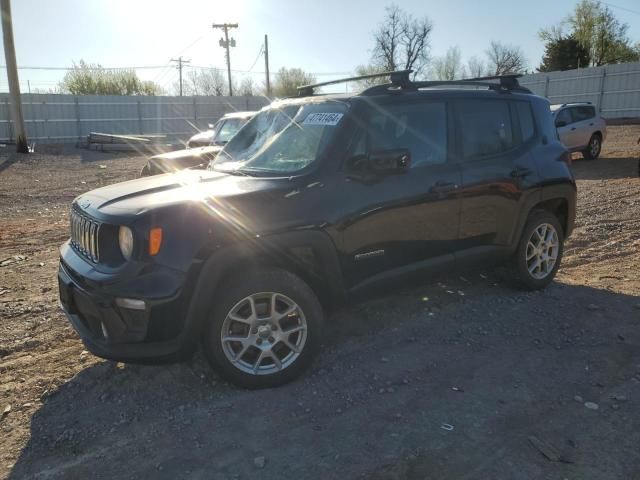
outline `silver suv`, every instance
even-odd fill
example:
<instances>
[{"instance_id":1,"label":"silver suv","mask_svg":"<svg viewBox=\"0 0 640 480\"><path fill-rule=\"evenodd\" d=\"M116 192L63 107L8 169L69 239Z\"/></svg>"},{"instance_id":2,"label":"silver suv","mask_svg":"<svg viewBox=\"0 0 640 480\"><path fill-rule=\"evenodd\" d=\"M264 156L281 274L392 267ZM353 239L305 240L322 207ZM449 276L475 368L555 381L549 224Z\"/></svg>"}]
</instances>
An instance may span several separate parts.
<instances>
[{"instance_id":1,"label":"silver suv","mask_svg":"<svg viewBox=\"0 0 640 480\"><path fill-rule=\"evenodd\" d=\"M585 159L595 159L600 155L602 143L606 137L606 122L597 112L595 107L589 102L582 103L572 103L552 105L551 110L560 140L572 152L581 151Z\"/></svg>"}]
</instances>

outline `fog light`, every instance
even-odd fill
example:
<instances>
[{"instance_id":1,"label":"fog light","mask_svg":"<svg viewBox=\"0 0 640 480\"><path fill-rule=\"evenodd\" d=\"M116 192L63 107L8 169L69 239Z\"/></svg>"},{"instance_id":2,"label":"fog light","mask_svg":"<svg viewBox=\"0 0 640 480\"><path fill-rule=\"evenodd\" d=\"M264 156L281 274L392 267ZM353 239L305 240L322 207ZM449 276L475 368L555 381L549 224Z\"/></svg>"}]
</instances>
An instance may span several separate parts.
<instances>
[{"instance_id":1,"label":"fog light","mask_svg":"<svg viewBox=\"0 0 640 480\"><path fill-rule=\"evenodd\" d=\"M119 307L128 309L137 310L144 310L146 306L145 302L143 300L127 298L116 298L116 303Z\"/></svg>"}]
</instances>

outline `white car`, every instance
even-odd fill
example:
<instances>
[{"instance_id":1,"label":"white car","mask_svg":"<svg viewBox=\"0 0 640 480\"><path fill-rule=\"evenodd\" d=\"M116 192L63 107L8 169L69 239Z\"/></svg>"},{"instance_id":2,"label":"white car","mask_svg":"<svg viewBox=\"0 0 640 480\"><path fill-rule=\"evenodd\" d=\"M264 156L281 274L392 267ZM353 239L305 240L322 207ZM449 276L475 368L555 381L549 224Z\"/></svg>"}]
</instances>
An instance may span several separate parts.
<instances>
[{"instance_id":1,"label":"white car","mask_svg":"<svg viewBox=\"0 0 640 480\"><path fill-rule=\"evenodd\" d=\"M214 125L209 124L209 129L192 136L187 143L188 148L207 146L214 145L222 146L253 116L257 112L235 112L226 114Z\"/></svg>"},{"instance_id":2,"label":"white car","mask_svg":"<svg viewBox=\"0 0 640 480\"><path fill-rule=\"evenodd\" d=\"M600 154L603 142L606 138L606 122L597 112L595 106L588 102L582 103L571 103L551 105L551 111L560 140L571 152L582 152L585 159L596 159Z\"/></svg>"}]
</instances>

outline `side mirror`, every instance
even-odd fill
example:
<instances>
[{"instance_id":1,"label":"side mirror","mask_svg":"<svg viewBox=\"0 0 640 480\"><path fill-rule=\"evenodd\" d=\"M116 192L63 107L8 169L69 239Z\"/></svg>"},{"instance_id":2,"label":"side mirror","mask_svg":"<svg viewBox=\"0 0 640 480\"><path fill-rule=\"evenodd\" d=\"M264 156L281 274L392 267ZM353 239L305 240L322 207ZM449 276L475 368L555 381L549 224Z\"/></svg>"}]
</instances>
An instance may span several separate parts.
<instances>
[{"instance_id":1,"label":"side mirror","mask_svg":"<svg viewBox=\"0 0 640 480\"><path fill-rule=\"evenodd\" d=\"M567 125L567 122L560 120L561 121L556 121L555 125L557 129L558 128L563 127Z\"/></svg>"},{"instance_id":2,"label":"side mirror","mask_svg":"<svg viewBox=\"0 0 640 480\"><path fill-rule=\"evenodd\" d=\"M403 172L409 168L410 164L410 153L409 149L404 148L400 149L395 149L372 152L369 156L369 161L368 161L371 171L381 174L391 174Z\"/></svg>"},{"instance_id":3,"label":"side mirror","mask_svg":"<svg viewBox=\"0 0 640 480\"><path fill-rule=\"evenodd\" d=\"M395 174L402 173L408 169L410 165L410 151L407 149L393 149L373 152L367 155L365 154L357 155L350 158L347 164L350 178L367 183L374 183L381 177Z\"/></svg>"},{"instance_id":4,"label":"side mirror","mask_svg":"<svg viewBox=\"0 0 640 480\"><path fill-rule=\"evenodd\" d=\"M214 124L208 124L208 129L213 130L214 128Z\"/></svg>"}]
</instances>

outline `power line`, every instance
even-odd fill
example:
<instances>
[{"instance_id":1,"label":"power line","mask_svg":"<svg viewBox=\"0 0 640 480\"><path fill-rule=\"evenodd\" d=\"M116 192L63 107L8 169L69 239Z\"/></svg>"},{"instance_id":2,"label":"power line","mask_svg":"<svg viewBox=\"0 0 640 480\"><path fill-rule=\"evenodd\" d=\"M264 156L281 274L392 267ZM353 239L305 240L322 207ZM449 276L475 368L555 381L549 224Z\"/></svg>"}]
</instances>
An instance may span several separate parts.
<instances>
[{"instance_id":1,"label":"power line","mask_svg":"<svg viewBox=\"0 0 640 480\"><path fill-rule=\"evenodd\" d=\"M249 67L248 72L251 72L256 64L260 57L263 52L264 45L261 45L259 52L250 68Z\"/></svg>"},{"instance_id":2,"label":"power line","mask_svg":"<svg viewBox=\"0 0 640 480\"><path fill-rule=\"evenodd\" d=\"M150 69L156 69L165 68L165 65L160 65L158 66L143 66L121 67L113 67L91 66L87 67L88 69L93 70L127 70ZM63 71L74 70L78 66L66 67L35 66L17 66L18 70L40 70ZM0 68L6 68L6 65L0 65Z\"/></svg>"},{"instance_id":3,"label":"power line","mask_svg":"<svg viewBox=\"0 0 640 480\"><path fill-rule=\"evenodd\" d=\"M602 1L600 2L608 6L622 10L632 13L640 15L640 11L635 10L624 7L619 6L614 4Z\"/></svg>"},{"instance_id":4,"label":"power line","mask_svg":"<svg viewBox=\"0 0 640 480\"><path fill-rule=\"evenodd\" d=\"M175 65L167 64L163 65L152 66L148 65L144 66L118 67L91 67L90 70L135 70L142 69L171 70ZM39 66L19 66L17 70L40 70L63 71L73 70L76 67L61 67ZM313 75L319 76L340 75L348 75L352 73L351 71L343 71L339 72L307 72ZM224 71L224 68L210 66L196 65L185 66L185 68L192 68ZM265 74L265 71L254 71L251 69L247 70L231 69L231 72L235 73L258 74ZM4 65L0 65L0 70L7 67ZM261 50L259 54L263 54ZM256 61L252 67L255 66Z\"/></svg>"}]
</instances>

